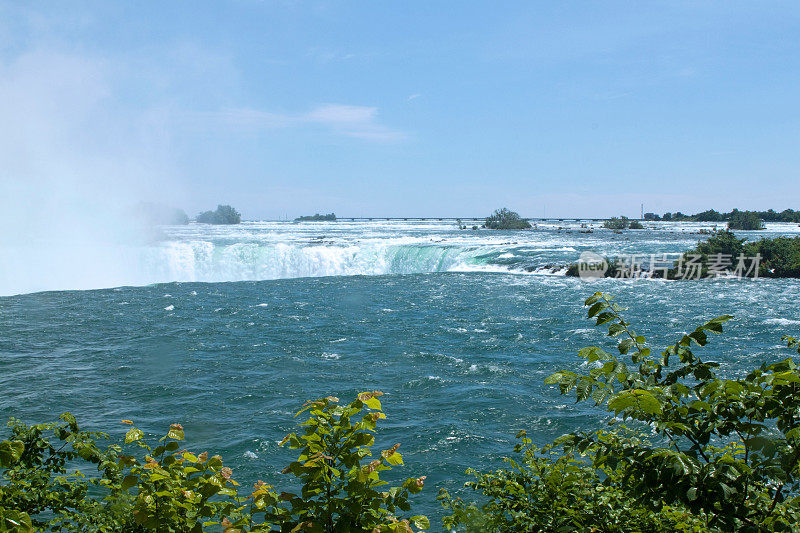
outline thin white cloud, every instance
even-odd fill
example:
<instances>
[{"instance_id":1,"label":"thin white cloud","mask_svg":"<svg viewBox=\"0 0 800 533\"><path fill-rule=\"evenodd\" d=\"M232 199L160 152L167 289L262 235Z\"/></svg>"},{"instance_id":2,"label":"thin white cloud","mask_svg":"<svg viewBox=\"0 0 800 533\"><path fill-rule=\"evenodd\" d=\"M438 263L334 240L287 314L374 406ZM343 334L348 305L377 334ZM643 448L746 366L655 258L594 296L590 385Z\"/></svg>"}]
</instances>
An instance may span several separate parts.
<instances>
[{"instance_id":1,"label":"thin white cloud","mask_svg":"<svg viewBox=\"0 0 800 533\"><path fill-rule=\"evenodd\" d=\"M269 112L251 108L229 108L214 112L206 112L192 115L204 126L214 126L218 124L238 130L251 131L316 126L324 127L334 134L366 140L382 142L398 141L406 138L405 134L381 124L377 121L378 107L328 103L320 105L305 113L295 114Z\"/></svg>"},{"instance_id":2,"label":"thin white cloud","mask_svg":"<svg viewBox=\"0 0 800 533\"><path fill-rule=\"evenodd\" d=\"M376 107L335 104L323 104L303 116L302 120L308 123L325 125L329 127L335 132L346 136L373 141L395 141L404 139L405 135L400 132L379 124L377 120L378 111Z\"/></svg>"},{"instance_id":3,"label":"thin white cloud","mask_svg":"<svg viewBox=\"0 0 800 533\"><path fill-rule=\"evenodd\" d=\"M305 56L311 59L323 63L328 63L344 61L356 58L356 54L344 52L338 50L322 47L310 47Z\"/></svg>"},{"instance_id":4,"label":"thin white cloud","mask_svg":"<svg viewBox=\"0 0 800 533\"><path fill-rule=\"evenodd\" d=\"M341 124L370 123L373 122L377 113L377 108L373 107L335 104L325 104L317 108L306 114L306 118L311 121L316 121L324 123Z\"/></svg>"}]
</instances>

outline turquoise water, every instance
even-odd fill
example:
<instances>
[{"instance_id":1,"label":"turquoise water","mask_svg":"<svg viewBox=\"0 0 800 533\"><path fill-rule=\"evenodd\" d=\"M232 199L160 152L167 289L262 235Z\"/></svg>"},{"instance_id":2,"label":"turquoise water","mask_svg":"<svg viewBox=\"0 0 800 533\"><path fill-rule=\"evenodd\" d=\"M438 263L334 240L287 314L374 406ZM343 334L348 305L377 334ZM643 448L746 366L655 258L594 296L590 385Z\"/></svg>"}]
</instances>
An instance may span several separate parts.
<instances>
[{"instance_id":1,"label":"turquoise water","mask_svg":"<svg viewBox=\"0 0 800 533\"><path fill-rule=\"evenodd\" d=\"M626 316L660 348L702 321L728 312L737 318L703 353L722 362L722 373L734 375L763 362L791 355L780 343L781 334L800 335L800 282L793 280L690 281L686 282L604 280L591 283L551 273L586 249L646 253L681 251L699 237L666 227L621 236L600 230L588 235L554 227L531 232L459 232L446 227L372 227L365 225L298 228L261 235L256 227L207 231L236 233L203 236L201 227L167 229L166 238L137 253L152 260L166 249L211 247L203 272L193 255L195 280L90 290L44 292L0 297L0 417L16 416L31 422L51 420L62 411L71 410L85 426L122 435L121 418L134 419L144 430L158 432L174 421L185 425L191 448L223 454L241 482L261 479L284 486L289 480L278 472L292 457L277 444L294 426L293 414L305 400L330 394L346 399L363 390L383 390L387 419L378 435L381 446L401 442L406 462L396 476L428 475L426 489L417 498L418 510L440 518L435 498L439 488L456 489L464 483L466 467L497 468L521 428L542 442L570 430L590 427L605 415L562 396L541 382L554 369L580 364L575 353L583 346L609 343L584 317L581 301L597 289L613 293L630 309ZM323 278L313 269L345 264ZM170 275L169 264L140 275ZM770 233L792 233L791 227L773 227ZM232 281L264 273L262 281Z\"/></svg>"}]
</instances>

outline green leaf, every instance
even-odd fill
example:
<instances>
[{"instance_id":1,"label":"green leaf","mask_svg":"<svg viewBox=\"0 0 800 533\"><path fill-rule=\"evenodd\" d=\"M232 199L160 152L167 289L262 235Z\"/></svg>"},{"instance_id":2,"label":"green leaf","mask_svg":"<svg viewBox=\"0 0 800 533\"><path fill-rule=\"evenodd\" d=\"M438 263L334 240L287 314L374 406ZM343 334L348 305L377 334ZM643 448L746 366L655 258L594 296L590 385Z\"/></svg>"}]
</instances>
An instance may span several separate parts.
<instances>
[{"instance_id":1,"label":"green leaf","mask_svg":"<svg viewBox=\"0 0 800 533\"><path fill-rule=\"evenodd\" d=\"M184 440L184 433L183 428L176 424L173 424L170 428L167 434L167 437L176 440Z\"/></svg>"},{"instance_id":2,"label":"green leaf","mask_svg":"<svg viewBox=\"0 0 800 533\"><path fill-rule=\"evenodd\" d=\"M11 441L4 441L0 442L0 467L10 467L19 460L23 453L25 447L23 442L19 440L15 440Z\"/></svg>"},{"instance_id":3,"label":"green leaf","mask_svg":"<svg viewBox=\"0 0 800 533\"><path fill-rule=\"evenodd\" d=\"M386 459L387 463L391 465L398 466L403 464L403 460L402 456L399 452L395 452L392 454L387 456Z\"/></svg>"},{"instance_id":4,"label":"green leaf","mask_svg":"<svg viewBox=\"0 0 800 533\"><path fill-rule=\"evenodd\" d=\"M698 328L698 329L690 334L689 337L696 342L699 346L705 346L707 343L707 336L703 330Z\"/></svg>"},{"instance_id":5,"label":"green leaf","mask_svg":"<svg viewBox=\"0 0 800 533\"><path fill-rule=\"evenodd\" d=\"M425 530L429 528L430 524L429 520L426 516L422 515L418 515L410 518L410 520L418 529Z\"/></svg>"},{"instance_id":6,"label":"green leaf","mask_svg":"<svg viewBox=\"0 0 800 533\"><path fill-rule=\"evenodd\" d=\"M604 351L597 347L586 347L579 350L578 356L582 358L588 360L589 362L593 362L598 360L603 359L608 355Z\"/></svg>"},{"instance_id":7,"label":"green leaf","mask_svg":"<svg viewBox=\"0 0 800 533\"><path fill-rule=\"evenodd\" d=\"M577 375L572 372L564 372L558 384L561 393L564 394L570 391L575 385L577 381Z\"/></svg>"},{"instance_id":8,"label":"green leaf","mask_svg":"<svg viewBox=\"0 0 800 533\"><path fill-rule=\"evenodd\" d=\"M639 389L624 391L614 396L608 403L608 409L613 411L617 414L623 411L631 411L644 413L650 415L660 413L662 409L661 403L648 391Z\"/></svg>"},{"instance_id":9,"label":"green leaf","mask_svg":"<svg viewBox=\"0 0 800 533\"><path fill-rule=\"evenodd\" d=\"M377 410L381 410L382 408L381 402L380 402L378 398L374 397L363 402L368 408Z\"/></svg>"},{"instance_id":10,"label":"green leaf","mask_svg":"<svg viewBox=\"0 0 800 533\"><path fill-rule=\"evenodd\" d=\"M620 324L616 323L609 326L609 331L608 336L615 336L625 331L625 328Z\"/></svg>"},{"instance_id":11,"label":"green leaf","mask_svg":"<svg viewBox=\"0 0 800 533\"><path fill-rule=\"evenodd\" d=\"M64 412L66 413L61 414L59 418L66 422L69 426L72 431L78 431L78 425L75 416L68 412Z\"/></svg>"},{"instance_id":12,"label":"green leaf","mask_svg":"<svg viewBox=\"0 0 800 533\"><path fill-rule=\"evenodd\" d=\"M604 388L600 389L595 389L592 394L592 398L598 406L600 404L613 392L608 388Z\"/></svg>"},{"instance_id":13,"label":"green leaf","mask_svg":"<svg viewBox=\"0 0 800 533\"><path fill-rule=\"evenodd\" d=\"M620 352L620 354L627 354L632 346L634 345L634 343L633 339L627 338L622 340L619 344L618 348Z\"/></svg>"},{"instance_id":14,"label":"green leaf","mask_svg":"<svg viewBox=\"0 0 800 533\"><path fill-rule=\"evenodd\" d=\"M711 412L711 405L705 401L699 400L695 400L697 401L690 402L688 405L689 408L699 411L704 411Z\"/></svg>"},{"instance_id":15,"label":"green leaf","mask_svg":"<svg viewBox=\"0 0 800 533\"><path fill-rule=\"evenodd\" d=\"M126 491L138 483L138 477L134 475L128 475L124 477L121 483L121 487L123 491Z\"/></svg>"},{"instance_id":16,"label":"green leaf","mask_svg":"<svg viewBox=\"0 0 800 533\"><path fill-rule=\"evenodd\" d=\"M145 435L142 431L135 427L131 427L127 432L124 440L126 444L140 440Z\"/></svg>"},{"instance_id":17,"label":"green leaf","mask_svg":"<svg viewBox=\"0 0 800 533\"><path fill-rule=\"evenodd\" d=\"M586 378L582 378L578 384L576 390L577 397L577 401L582 401L586 399L591 395L593 386L592 381Z\"/></svg>"},{"instance_id":18,"label":"green leaf","mask_svg":"<svg viewBox=\"0 0 800 533\"><path fill-rule=\"evenodd\" d=\"M548 376L544 381L544 383L548 385L553 385L558 384L561 380L563 376L563 372L556 372Z\"/></svg>"},{"instance_id":19,"label":"green leaf","mask_svg":"<svg viewBox=\"0 0 800 533\"><path fill-rule=\"evenodd\" d=\"M598 315L596 321L595 325L599 326L616 319L616 317L613 313L609 312L603 312Z\"/></svg>"},{"instance_id":20,"label":"green leaf","mask_svg":"<svg viewBox=\"0 0 800 533\"><path fill-rule=\"evenodd\" d=\"M600 301L591 306L587 314L588 319L594 317L608 305L604 301Z\"/></svg>"},{"instance_id":21,"label":"green leaf","mask_svg":"<svg viewBox=\"0 0 800 533\"><path fill-rule=\"evenodd\" d=\"M737 491L735 488L728 485L724 483L720 483L720 487L723 492L723 500L728 501L732 499L736 495Z\"/></svg>"},{"instance_id":22,"label":"green leaf","mask_svg":"<svg viewBox=\"0 0 800 533\"><path fill-rule=\"evenodd\" d=\"M722 325L735 317L728 315L722 315L705 323L702 328L715 333L722 333L723 331Z\"/></svg>"},{"instance_id":23,"label":"green leaf","mask_svg":"<svg viewBox=\"0 0 800 533\"><path fill-rule=\"evenodd\" d=\"M0 508L0 531L14 533L34 533L36 530L33 526L29 515L25 512L8 509Z\"/></svg>"},{"instance_id":24,"label":"green leaf","mask_svg":"<svg viewBox=\"0 0 800 533\"><path fill-rule=\"evenodd\" d=\"M600 297L602 293L598 292L591 296L586 299L584 303L585 306L589 306L595 303Z\"/></svg>"}]
</instances>

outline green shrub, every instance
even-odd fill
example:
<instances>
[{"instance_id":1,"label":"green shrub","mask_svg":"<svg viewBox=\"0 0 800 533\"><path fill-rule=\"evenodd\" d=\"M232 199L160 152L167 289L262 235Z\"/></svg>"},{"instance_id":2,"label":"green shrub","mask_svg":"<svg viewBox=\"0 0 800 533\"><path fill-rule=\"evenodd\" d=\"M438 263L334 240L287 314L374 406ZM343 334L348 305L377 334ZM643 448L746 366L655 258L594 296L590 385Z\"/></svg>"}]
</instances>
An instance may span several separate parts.
<instances>
[{"instance_id":1,"label":"green shrub","mask_svg":"<svg viewBox=\"0 0 800 533\"><path fill-rule=\"evenodd\" d=\"M738 211L734 210L731 214L729 219L728 226L728 230L759 230L764 229L764 221L759 217L758 213L750 211Z\"/></svg>"},{"instance_id":2,"label":"green shrub","mask_svg":"<svg viewBox=\"0 0 800 533\"><path fill-rule=\"evenodd\" d=\"M791 358L772 364L764 364L741 377L726 379L717 376L718 363L701 359L693 351L693 346L706 346L710 334L720 333L731 316L713 318L655 356L645 339L620 315L624 310L607 294L597 293L585 301L589 317L608 329L608 336L621 338L617 344L618 357L598 347L583 348L578 355L587 361L591 370L580 374L565 369L550 375L545 382L557 386L563 395L574 391L577 402L589 401L653 436L654 443L618 428L565 435L540 452L522 440L523 461L490 475L484 474L469 486L483 493L489 502L477 507L442 494L445 505L455 512L444 521L449 527L475 520L483 525L473 531L745 531L797 531L800 518L800 369ZM798 340L783 338L789 347L800 351Z\"/></svg>"},{"instance_id":3,"label":"green shrub","mask_svg":"<svg viewBox=\"0 0 800 533\"><path fill-rule=\"evenodd\" d=\"M784 278L788 277L795 278L800 278L800 237L778 237L770 239L762 239L745 244L743 253L747 256L753 257L757 254L761 256L760 263L759 275L763 277Z\"/></svg>"},{"instance_id":4,"label":"green shrub","mask_svg":"<svg viewBox=\"0 0 800 533\"><path fill-rule=\"evenodd\" d=\"M293 219L297 222L304 221L335 221L338 219L334 213L328 213L330 214L322 215L317 213L314 215L303 216Z\"/></svg>"},{"instance_id":5,"label":"green shrub","mask_svg":"<svg viewBox=\"0 0 800 533\"><path fill-rule=\"evenodd\" d=\"M701 221L720 222L726 220L726 215L718 212L718 211L712 209L693 215L692 217L694 220Z\"/></svg>"},{"instance_id":6,"label":"green shrub","mask_svg":"<svg viewBox=\"0 0 800 533\"><path fill-rule=\"evenodd\" d=\"M532 227L527 220L520 217L518 213L511 211L506 208L501 209L497 210L491 215L485 219L485 227L489 229L503 229L507 230L520 229L528 229Z\"/></svg>"},{"instance_id":7,"label":"green shrub","mask_svg":"<svg viewBox=\"0 0 800 533\"><path fill-rule=\"evenodd\" d=\"M401 487L395 487L383 492L377 489L386 483L380 480L380 473L403 464L402 455L397 451L399 444L381 452L378 458L366 461L372 454L370 448L374 443L373 433L379 420L384 418L378 397L383 393L361 393L356 401L346 406L339 406L336 398L327 398L309 403L301 412L308 410L310 415L303 435L290 434L284 440L293 449L301 450L299 458L284 470L299 478L303 487L300 495L283 494L281 498L291 504L291 517L288 521L293 527L312 522L323 526L326 531L371 531L375 530L402 531L409 530L409 521L421 529L428 529L428 519L422 516L414 516L407 520L398 520L396 512L410 510L409 495L421 491L425 477L406 480ZM362 410L368 411L358 420ZM281 518L282 525L288 520Z\"/></svg>"},{"instance_id":8,"label":"green shrub","mask_svg":"<svg viewBox=\"0 0 800 533\"><path fill-rule=\"evenodd\" d=\"M746 239L737 237L734 233L728 230L721 230L713 233L707 240L699 242L695 249L685 252L680 262L685 266L672 268L668 273L667 277L673 279L681 278L680 267L685 271L690 270L689 264L695 263L699 271L697 275L691 275L690 278L695 279L707 277L709 273L709 266L712 262L712 258L727 258L733 266L740 256L745 253L745 245Z\"/></svg>"},{"instance_id":9,"label":"green shrub","mask_svg":"<svg viewBox=\"0 0 800 533\"><path fill-rule=\"evenodd\" d=\"M200 213L196 218L197 223L204 223L222 225L239 224L241 221L241 216L231 205L219 205L215 211L207 211Z\"/></svg>"},{"instance_id":10,"label":"green shrub","mask_svg":"<svg viewBox=\"0 0 800 533\"><path fill-rule=\"evenodd\" d=\"M118 486L121 479L116 461L120 448L114 445L103 451L95 441L108 439L106 434L82 431L70 413L60 415L61 422L28 426L16 419L9 420L10 438L0 443L0 531L25 532L52 530L134 531L135 527L129 513L131 500L119 491L108 491L104 499L89 498L89 491L104 486ZM95 465L95 477L87 479L81 471L69 471L68 466L78 461Z\"/></svg>"},{"instance_id":11,"label":"green shrub","mask_svg":"<svg viewBox=\"0 0 800 533\"><path fill-rule=\"evenodd\" d=\"M612 217L611 219L607 220L603 223L604 228L615 230L624 230L629 228L636 229L643 229L640 223L635 221L631 222L625 215L620 217ZM634 222L638 227L633 227Z\"/></svg>"},{"instance_id":12,"label":"green shrub","mask_svg":"<svg viewBox=\"0 0 800 533\"><path fill-rule=\"evenodd\" d=\"M60 416L64 423L27 426L16 420L10 421L11 439L0 442L0 531L23 533L35 531L132 531L184 532L223 531L227 533L280 531L333 532L408 532L429 527L428 519L421 515L403 518L400 513L410 510L409 497L423 489L424 477L407 479L400 487L386 487L379 474L403 463L398 444L370 460L377 423L384 418L378 392L362 393L351 403L342 407L334 397L308 402L300 413L308 412L303 435L290 434L283 441L300 454L283 472L299 478L301 493L280 492L259 481L251 491L240 494L231 469L223 465L222 457L183 450L184 430L174 423L165 435L151 443L144 432L131 423L123 442L132 453L124 454L122 446L113 445L101 450L95 439L107 439L107 435L81 431L70 413ZM80 470L68 475L67 463L82 460L97 465L98 474L88 480Z\"/></svg>"},{"instance_id":13,"label":"green shrub","mask_svg":"<svg viewBox=\"0 0 800 533\"><path fill-rule=\"evenodd\" d=\"M739 238L731 231L724 230L715 232L708 240L699 242L695 249L687 252L683 255L684 264L688 262L693 255L701 270L701 277L705 277L709 271L709 265L715 256L730 259L732 268L736 266L740 257L747 259L746 267L750 268L753 262L752 258L758 257L758 276L776 278L800 278L800 237L785 237L765 238L755 241L749 242L744 238ZM674 268L669 272L669 277L675 278L680 276Z\"/></svg>"},{"instance_id":14,"label":"green shrub","mask_svg":"<svg viewBox=\"0 0 800 533\"><path fill-rule=\"evenodd\" d=\"M466 472L476 480L467 482L465 486L481 493L488 501L480 506L452 496L445 490L440 491L438 499L452 514L443 519L444 528L464 530L469 533L496 532L504 533L566 531L668 531L680 528L682 524L703 525L700 521L690 515L686 509L663 508L660 512L654 512L647 506L632 500L627 491L620 488L624 473L621 469L595 468L585 454L572 447L562 448L564 442L559 440L542 448L534 446L523 430L517 436L519 442L514 449L519 458L504 458L507 466L490 473L480 474L471 469ZM621 438L617 433L600 431L596 434L601 441L610 443ZM629 439L636 442L638 437L631 435Z\"/></svg>"}]
</instances>

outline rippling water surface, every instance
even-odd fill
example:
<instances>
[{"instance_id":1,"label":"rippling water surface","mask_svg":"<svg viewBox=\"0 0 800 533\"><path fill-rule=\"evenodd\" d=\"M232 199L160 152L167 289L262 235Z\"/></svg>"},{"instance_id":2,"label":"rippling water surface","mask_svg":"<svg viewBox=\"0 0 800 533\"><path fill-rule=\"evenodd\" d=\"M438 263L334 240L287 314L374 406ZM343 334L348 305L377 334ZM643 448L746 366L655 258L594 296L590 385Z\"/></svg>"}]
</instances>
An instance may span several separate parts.
<instances>
[{"instance_id":1,"label":"rippling water surface","mask_svg":"<svg viewBox=\"0 0 800 533\"><path fill-rule=\"evenodd\" d=\"M596 423L603 414L561 396L541 382L554 369L578 365L578 348L609 343L584 317L581 301L595 290L611 291L628 307L627 317L660 348L701 321L727 312L737 317L722 337L716 337L703 353L722 362L722 372L734 375L763 362L790 355L780 344L781 334L800 334L800 281L790 280L664 282L605 280L591 284L557 274L558 267L576 259L583 249L607 254L678 252L694 245L698 226L661 225L620 235L604 230L581 234L580 223L556 223L528 232L458 231L444 224L341 223L319 224L251 223L232 228L197 226L164 229L163 239L134 250L138 279L120 280L122 287L93 290L40 292L0 298L0 416L41 422L69 409L87 426L121 435L120 418L132 418L144 429L156 432L177 421L185 426L191 447L223 454L242 481L264 480L285 485L279 472L292 455L276 444L294 425L293 414L306 399L329 395L346 399L363 390L382 389L388 418L378 436L383 446L401 442L407 464L398 475L428 475L426 490L418 497L422 511L440 517L434 498L439 488L453 489L463 484L466 467L493 468L510 452L514 433L523 428L542 442L562 433ZM793 233L797 226L770 225L767 234Z\"/></svg>"}]
</instances>

